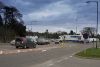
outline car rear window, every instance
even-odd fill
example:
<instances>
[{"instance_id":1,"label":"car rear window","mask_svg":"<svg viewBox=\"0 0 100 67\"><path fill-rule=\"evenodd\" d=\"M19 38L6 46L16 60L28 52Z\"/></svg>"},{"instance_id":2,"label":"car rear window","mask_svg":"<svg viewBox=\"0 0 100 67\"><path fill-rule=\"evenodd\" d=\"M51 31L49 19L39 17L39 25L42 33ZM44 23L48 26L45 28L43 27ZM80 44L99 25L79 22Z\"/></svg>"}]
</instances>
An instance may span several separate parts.
<instances>
[{"instance_id":1,"label":"car rear window","mask_svg":"<svg viewBox=\"0 0 100 67\"><path fill-rule=\"evenodd\" d=\"M34 41L30 38L27 38L27 42L32 42Z\"/></svg>"}]
</instances>

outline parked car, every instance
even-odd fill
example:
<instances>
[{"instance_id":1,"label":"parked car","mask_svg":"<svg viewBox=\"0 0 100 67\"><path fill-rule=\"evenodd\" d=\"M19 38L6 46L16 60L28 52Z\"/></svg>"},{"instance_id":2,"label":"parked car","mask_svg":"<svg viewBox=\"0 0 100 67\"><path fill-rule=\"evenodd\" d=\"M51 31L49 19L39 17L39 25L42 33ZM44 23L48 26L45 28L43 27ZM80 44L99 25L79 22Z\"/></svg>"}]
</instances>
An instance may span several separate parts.
<instances>
[{"instance_id":1,"label":"parked car","mask_svg":"<svg viewBox=\"0 0 100 67\"><path fill-rule=\"evenodd\" d=\"M36 48L36 44L31 38L19 37L15 39L15 44L16 48Z\"/></svg>"},{"instance_id":2,"label":"parked car","mask_svg":"<svg viewBox=\"0 0 100 67\"><path fill-rule=\"evenodd\" d=\"M40 45L45 45L50 44L49 40L42 38L38 38L37 40L37 44Z\"/></svg>"},{"instance_id":3,"label":"parked car","mask_svg":"<svg viewBox=\"0 0 100 67\"><path fill-rule=\"evenodd\" d=\"M15 45L15 40L13 40L9 43L12 45Z\"/></svg>"},{"instance_id":4,"label":"parked car","mask_svg":"<svg viewBox=\"0 0 100 67\"><path fill-rule=\"evenodd\" d=\"M55 44L59 44L61 42L57 39L55 39L54 42Z\"/></svg>"},{"instance_id":5,"label":"parked car","mask_svg":"<svg viewBox=\"0 0 100 67\"><path fill-rule=\"evenodd\" d=\"M99 41L99 39L93 38L89 38L89 42L94 42Z\"/></svg>"}]
</instances>

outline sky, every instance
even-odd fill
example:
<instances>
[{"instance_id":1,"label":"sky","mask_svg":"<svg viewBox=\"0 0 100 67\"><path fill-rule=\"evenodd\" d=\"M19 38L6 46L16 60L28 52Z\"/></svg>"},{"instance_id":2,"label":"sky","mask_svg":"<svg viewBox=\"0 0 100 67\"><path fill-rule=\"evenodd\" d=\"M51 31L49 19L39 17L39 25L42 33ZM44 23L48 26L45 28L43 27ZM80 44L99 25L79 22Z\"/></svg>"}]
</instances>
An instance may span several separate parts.
<instances>
[{"instance_id":1,"label":"sky","mask_svg":"<svg viewBox=\"0 0 100 67\"><path fill-rule=\"evenodd\" d=\"M23 15L23 19L25 23L26 27L27 25L27 30L31 30L35 32L45 32L45 31L47 28L49 32L63 31L70 32L70 30L74 30L72 31L76 32L76 26L77 28L78 33L85 27L96 27L96 4L95 2L85 3L88 1L98 1L100 4L100 0L0 0L0 1L9 6L15 6ZM100 32L100 18L99 20L99 34ZM99 17L100 15L100 6L99 8Z\"/></svg>"}]
</instances>

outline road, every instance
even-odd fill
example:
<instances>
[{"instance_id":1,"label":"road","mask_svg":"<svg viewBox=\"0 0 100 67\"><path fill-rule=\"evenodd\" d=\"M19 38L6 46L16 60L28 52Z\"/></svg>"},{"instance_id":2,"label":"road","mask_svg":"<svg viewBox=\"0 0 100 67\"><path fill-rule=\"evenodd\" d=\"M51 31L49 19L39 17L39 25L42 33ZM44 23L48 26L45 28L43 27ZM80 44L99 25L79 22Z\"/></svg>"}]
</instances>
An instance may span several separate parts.
<instances>
[{"instance_id":1,"label":"road","mask_svg":"<svg viewBox=\"0 0 100 67\"><path fill-rule=\"evenodd\" d=\"M59 45L55 45L43 46L43 45L37 48L30 51L24 52L13 53L3 54L0 55L0 67L100 67L100 60L87 59L83 59L75 57L74 54L85 49L92 46L90 45L92 44L86 44L88 45L82 44L73 43L69 43L67 44ZM26 50L30 50L28 49L23 49Z\"/></svg>"}]
</instances>

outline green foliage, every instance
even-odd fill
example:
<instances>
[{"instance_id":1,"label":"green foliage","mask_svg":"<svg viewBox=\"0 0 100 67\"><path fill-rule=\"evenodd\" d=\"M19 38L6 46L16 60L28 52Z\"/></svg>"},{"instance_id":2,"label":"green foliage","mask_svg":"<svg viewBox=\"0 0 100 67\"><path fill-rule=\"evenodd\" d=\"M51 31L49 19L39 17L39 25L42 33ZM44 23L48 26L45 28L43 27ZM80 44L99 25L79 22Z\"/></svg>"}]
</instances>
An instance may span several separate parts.
<instances>
[{"instance_id":1,"label":"green foliage","mask_svg":"<svg viewBox=\"0 0 100 67\"><path fill-rule=\"evenodd\" d=\"M16 7L3 5L1 9L0 7L0 11L2 9L3 10L2 14L4 19L3 20L1 14L0 17L0 27L1 27L0 31L1 37L2 39L7 41L7 38L10 38L10 36L12 40L12 37L15 37L15 35L18 36L26 36L26 26L24 26L24 23L22 19L22 15ZM3 24L3 22L4 22L4 23Z\"/></svg>"},{"instance_id":2,"label":"green foliage","mask_svg":"<svg viewBox=\"0 0 100 67\"><path fill-rule=\"evenodd\" d=\"M24 24L18 23L19 22L15 20L11 20L13 21L7 25L7 27L15 31L16 35L19 36L23 36L21 37L26 36L26 26L22 25Z\"/></svg>"},{"instance_id":3,"label":"green foliage","mask_svg":"<svg viewBox=\"0 0 100 67\"><path fill-rule=\"evenodd\" d=\"M72 29L69 34L70 35L75 35L77 33L73 32L73 31Z\"/></svg>"},{"instance_id":4,"label":"green foliage","mask_svg":"<svg viewBox=\"0 0 100 67\"><path fill-rule=\"evenodd\" d=\"M91 48L87 49L83 51L76 54L78 56L90 58L100 58L100 48Z\"/></svg>"}]
</instances>

